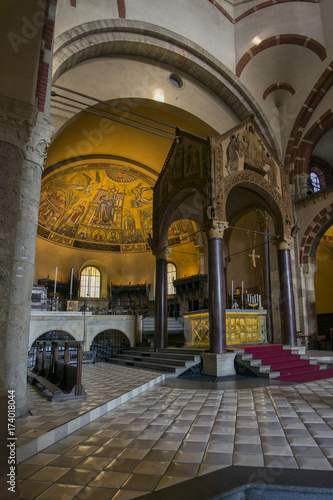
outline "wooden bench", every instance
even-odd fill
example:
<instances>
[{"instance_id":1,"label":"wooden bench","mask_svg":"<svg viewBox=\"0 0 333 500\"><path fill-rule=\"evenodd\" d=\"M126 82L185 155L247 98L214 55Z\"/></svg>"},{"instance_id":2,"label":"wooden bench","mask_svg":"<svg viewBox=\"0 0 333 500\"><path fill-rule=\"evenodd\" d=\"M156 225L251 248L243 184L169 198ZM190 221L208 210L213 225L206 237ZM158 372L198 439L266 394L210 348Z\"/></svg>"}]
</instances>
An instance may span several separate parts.
<instances>
[{"instance_id":1,"label":"wooden bench","mask_svg":"<svg viewBox=\"0 0 333 500\"><path fill-rule=\"evenodd\" d=\"M56 399L60 397L63 393L61 389L59 387L48 380L46 378L36 374L29 370L28 371L27 373L28 379L31 379L32 383L39 384L45 388L46 390L52 394L52 399Z\"/></svg>"},{"instance_id":2,"label":"wooden bench","mask_svg":"<svg viewBox=\"0 0 333 500\"><path fill-rule=\"evenodd\" d=\"M80 397L86 397L86 393L81 381L82 377L82 342L68 342L58 341L48 342L44 342L37 347L36 360L36 364L32 371L28 370L28 378L31 382L42 386L51 398L58 401L63 400ZM69 347L77 347L76 358L77 362L76 365L70 364L69 359ZM58 360L58 346L65 347L64 356L64 361ZM53 346L49 357L47 357L47 346ZM41 345L43 346L42 354L40 350Z\"/></svg>"}]
</instances>

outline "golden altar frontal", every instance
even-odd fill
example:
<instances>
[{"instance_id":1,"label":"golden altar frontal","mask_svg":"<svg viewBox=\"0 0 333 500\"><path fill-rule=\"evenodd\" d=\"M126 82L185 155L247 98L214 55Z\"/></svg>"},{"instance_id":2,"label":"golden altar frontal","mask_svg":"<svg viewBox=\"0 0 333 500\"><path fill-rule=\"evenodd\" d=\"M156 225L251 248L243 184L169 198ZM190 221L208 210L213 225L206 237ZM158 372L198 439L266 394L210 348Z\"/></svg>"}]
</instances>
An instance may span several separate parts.
<instances>
[{"instance_id":1,"label":"golden altar frontal","mask_svg":"<svg viewBox=\"0 0 333 500\"><path fill-rule=\"evenodd\" d=\"M226 338L227 344L263 343L267 341L266 321L267 311L265 310L231 309L226 311ZM186 343L192 345L197 345L204 344L209 345L209 315L208 311L189 313L184 316L184 334Z\"/></svg>"}]
</instances>

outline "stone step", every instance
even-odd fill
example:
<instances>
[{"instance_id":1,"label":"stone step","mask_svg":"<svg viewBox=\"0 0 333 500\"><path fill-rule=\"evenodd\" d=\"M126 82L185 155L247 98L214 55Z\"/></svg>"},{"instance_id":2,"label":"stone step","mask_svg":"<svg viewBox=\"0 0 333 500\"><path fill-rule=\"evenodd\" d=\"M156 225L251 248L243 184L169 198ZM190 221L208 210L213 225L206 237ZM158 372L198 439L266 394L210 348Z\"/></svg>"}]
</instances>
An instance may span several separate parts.
<instances>
[{"instance_id":1,"label":"stone step","mask_svg":"<svg viewBox=\"0 0 333 500\"><path fill-rule=\"evenodd\" d=\"M140 356L151 359L156 358L171 359L183 361L193 361L200 362L200 354L195 354L171 353L160 352L160 351L156 352L153 350L146 350L135 348L127 350L123 354L129 354L135 356Z\"/></svg>"},{"instance_id":2,"label":"stone step","mask_svg":"<svg viewBox=\"0 0 333 500\"><path fill-rule=\"evenodd\" d=\"M113 359L115 358L118 359L132 360L144 363L152 363L162 365L166 364L171 366L175 366L188 368L192 366L195 362L192 360L176 360L167 358L151 357L147 357L133 354L129 354L116 354Z\"/></svg>"},{"instance_id":3,"label":"stone step","mask_svg":"<svg viewBox=\"0 0 333 500\"><path fill-rule=\"evenodd\" d=\"M109 358L106 362L113 364L118 364L126 366L132 366L136 368L142 368L147 370L151 370L164 373L171 373L176 375L180 375L185 369L169 365L163 365L156 363L151 363L138 361L128 360L116 358Z\"/></svg>"}]
</instances>

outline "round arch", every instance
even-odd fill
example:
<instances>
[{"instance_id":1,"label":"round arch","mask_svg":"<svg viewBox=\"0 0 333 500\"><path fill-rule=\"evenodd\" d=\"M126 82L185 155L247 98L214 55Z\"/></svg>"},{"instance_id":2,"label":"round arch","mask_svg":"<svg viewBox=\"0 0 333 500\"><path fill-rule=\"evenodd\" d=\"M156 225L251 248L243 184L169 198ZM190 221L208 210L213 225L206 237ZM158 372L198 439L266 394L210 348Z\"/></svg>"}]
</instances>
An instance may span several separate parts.
<instances>
[{"instance_id":1,"label":"round arch","mask_svg":"<svg viewBox=\"0 0 333 500\"><path fill-rule=\"evenodd\" d=\"M159 225L159 233L158 237L159 241L159 247L163 248L168 246L168 230L172 223L178 220L186 219L190 219L197 223L199 226L203 224L203 211L205 208L206 203L202 194L195 188L185 188L177 193L169 202Z\"/></svg>"},{"instance_id":2,"label":"round arch","mask_svg":"<svg viewBox=\"0 0 333 500\"><path fill-rule=\"evenodd\" d=\"M101 298L107 298L107 271L105 265L104 265L98 260L93 259L89 259L82 264L79 270L79 279L81 278L81 274L84 268L89 267L91 266L96 268L100 271L101 275Z\"/></svg>"},{"instance_id":3,"label":"round arch","mask_svg":"<svg viewBox=\"0 0 333 500\"><path fill-rule=\"evenodd\" d=\"M235 222L246 213L255 209L262 209L268 212L271 216L274 223L276 235L282 238L286 234L291 233L292 225L292 215L289 209L289 205L285 203L281 195L264 179L259 175L253 172L240 172L227 179L225 187L225 201L227 220L233 224ZM231 206L231 198L236 192L238 203Z\"/></svg>"},{"instance_id":4,"label":"round arch","mask_svg":"<svg viewBox=\"0 0 333 500\"><path fill-rule=\"evenodd\" d=\"M209 89L232 110L240 121L245 120L250 114L254 115L271 147L278 153L279 147L268 120L259 106L242 84L223 63L219 62L210 54L203 49L199 52L196 45L192 41L166 29L145 22L120 19L107 19L79 25L65 32L55 40L53 64L53 84L64 73L78 64L90 59L107 56L127 56L142 57L156 62L165 63L185 72Z\"/></svg>"},{"instance_id":5,"label":"round arch","mask_svg":"<svg viewBox=\"0 0 333 500\"><path fill-rule=\"evenodd\" d=\"M104 361L130 347L130 341L126 334L121 331L117 329L108 329L101 332L94 336L90 344L89 349L91 351L95 351L96 355L96 361Z\"/></svg>"},{"instance_id":6,"label":"round arch","mask_svg":"<svg viewBox=\"0 0 333 500\"><path fill-rule=\"evenodd\" d=\"M72 338L68 339L77 341L82 340L82 334L73 330L77 327L71 328L67 328L67 330L59 329L59 323L55 322L54 327L52 327L52 323L48 320L48 326L42 325L35 326L32 333L29 338L29 347L31 347L35 341L39 340L42 336L46 335L51 332L59 332L68 336ZM49 340L56 340L56 338L50 338ZM40 340L47 340L49 339L44 338ZM66 326L68 327L68 322ZM63 340L62 338L58 340Z\"/></svg>"}]
</instances>

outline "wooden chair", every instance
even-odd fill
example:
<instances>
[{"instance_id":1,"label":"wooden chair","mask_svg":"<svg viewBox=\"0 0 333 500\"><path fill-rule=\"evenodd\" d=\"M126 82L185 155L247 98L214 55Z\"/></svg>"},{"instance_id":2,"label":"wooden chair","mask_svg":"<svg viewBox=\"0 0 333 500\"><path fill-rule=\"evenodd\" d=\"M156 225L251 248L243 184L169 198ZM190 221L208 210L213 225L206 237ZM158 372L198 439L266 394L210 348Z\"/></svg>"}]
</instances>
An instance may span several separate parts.
<instances>
[{"instance_id":1,"label":"wooden chair","mask_svg":"<svg viewBox=\"0 0 333 500\"><path fill-rule=\"evenodd\" d=\"M325 333L325 337L320 339L319 341L320 343L320 349L331 350L332 350L332 344L331 333L330 329L327 329Z\"/></svg>"}]
</instances>

